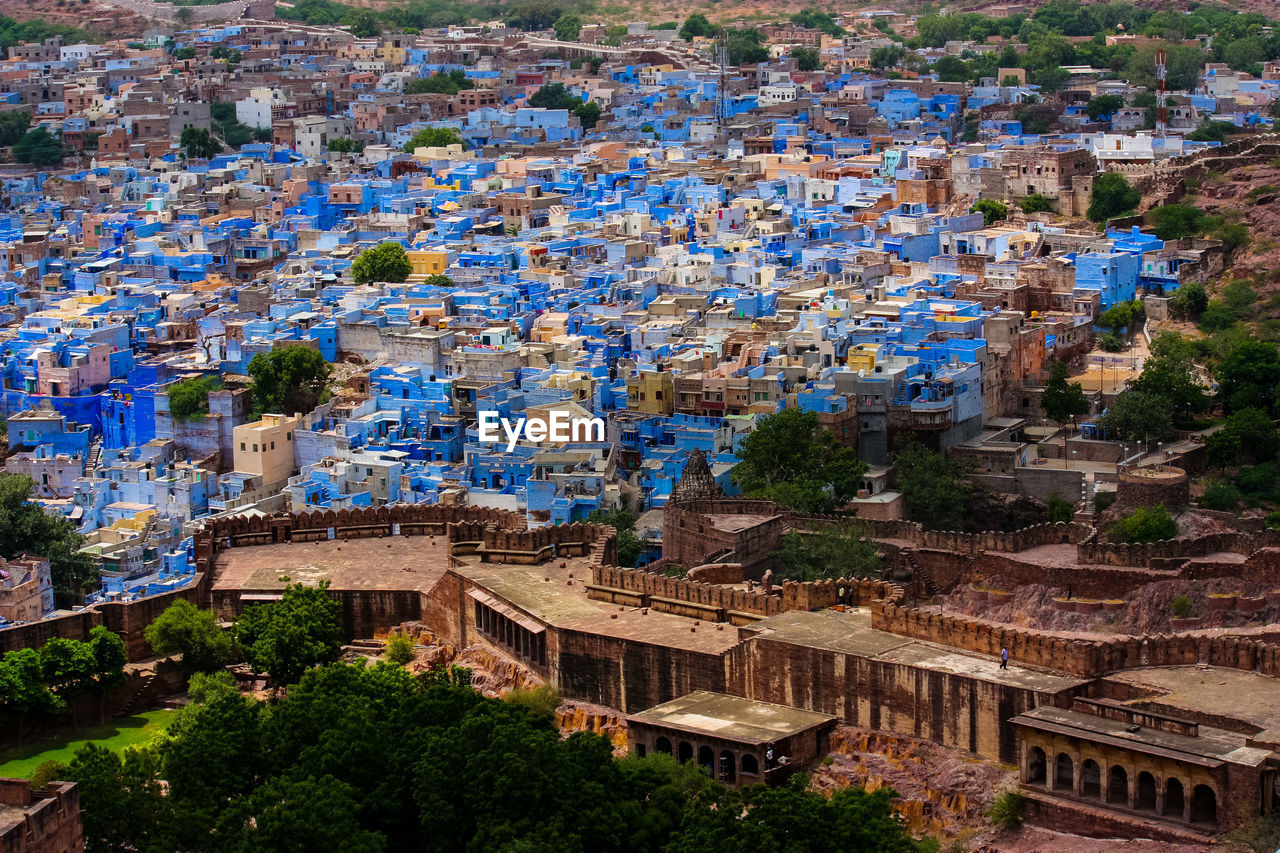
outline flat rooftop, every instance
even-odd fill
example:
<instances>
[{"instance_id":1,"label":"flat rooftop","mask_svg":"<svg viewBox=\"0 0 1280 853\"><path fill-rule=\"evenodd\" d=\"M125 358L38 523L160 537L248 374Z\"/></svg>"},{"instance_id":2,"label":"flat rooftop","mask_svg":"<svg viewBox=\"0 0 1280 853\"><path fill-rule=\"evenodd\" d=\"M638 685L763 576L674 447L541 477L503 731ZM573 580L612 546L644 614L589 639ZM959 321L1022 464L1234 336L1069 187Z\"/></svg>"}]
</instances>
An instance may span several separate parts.
<instances>
[{"instance_id":1,"label":"flat rooftop","mask_svg":"<svg viewBox=\"0 0 1280 853\"><path fill-rule=\"evenodd\" d=\"M214 558L213 589L282 590L289 583L317 584L327 579L334 590L430 590L448 568L447 543L445 536L392 536L380 539L335 540L239 547L219 551Z\"/></svg>"},{"instance_id":2,"label":"flat rooftop","mask_svg":"<svg viewBox=\"0 0 1280 853\"><path fill-rule=\"evenodd\" d=\"M759 621L751 626L760 639L822 649L963 676L1048 693L1056 693L1085 684L1089 680L1062 676L1021 667L1015 657L1011 657L1008 670L1000 670L1000 660L897 635L872 628L870 609L855 608L844 612L830 610L785 612Z\"/></svg>"},{"instance_id":3,"label":"flat rooftop","mask_svg":"<svg viewBox=\"0 0 1280 853\"><path fill-rule=\"evenodd\" d=\"M1144 702L1159 706L1162 712L1176 715L1181 712L1193 720L1204 714L1246 722L1261 730L1254 737L1261 742L1280 743L1280 679L1254 672L1222 667L1179 666L1143 667L1107 676L1108 681L1125 684L1139 694L1148 694L1145 699L1132 703L1140 707Z\"/></svg>"},{"instance_id":4,"label":"flat rooftop","mask_svg":"<svg viewBox=\"0 0 1280 853\"><path fill-rule=\"evenodd\" d=\"M772 743L836 721L834 716L729 695L698 691L629 716L628 720L752 744Z\"/></svg>"},{"instance_id":5,"label":"flat rooftop","mask_svg":"<svg viewBox=\"0 0 1280 853\"><path fill-rule=\"evenodd\" d=\"M1237 764L1251 767L1258 766L1270 758L1272 751L1245 746L1243 736L1200 725L1198 737L1144 726L1136 726L1129 722L1050 706L1041 706L1013 718L1015 723L1038 731L1084 738L1093 742L1172 759L1183 763L1212 768L1227 764Z\"/></svg>"},{"instance_id":6,"label":"flat rooftop","mask_svg":"<svg viewBox=\"0 0 1280 853\"><path fill-rule=\"evenodd\" d=\"M527 566L479 563L467 557L467 563L452 570L458 574L544 624L562 629L711 654L721 654L738 643L741 636L736 628L728 624L704 622L654 610L619 605L587 598L587 585L591 577L586 558L570 559L562 569L559 560L544 564Z\"/></svg>"}]
</instances>

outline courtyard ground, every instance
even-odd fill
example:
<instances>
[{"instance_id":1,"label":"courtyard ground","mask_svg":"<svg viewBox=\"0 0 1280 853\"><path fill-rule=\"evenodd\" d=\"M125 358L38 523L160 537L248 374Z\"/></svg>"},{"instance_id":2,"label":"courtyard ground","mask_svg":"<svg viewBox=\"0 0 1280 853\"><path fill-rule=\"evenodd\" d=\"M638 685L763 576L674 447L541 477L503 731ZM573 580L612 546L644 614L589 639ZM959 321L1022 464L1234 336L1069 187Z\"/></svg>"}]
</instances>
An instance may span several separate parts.
<instances>
[{"instance_id":1,"label":"courtyard ground","mask_svg":"<svg viewBox=\"0 0 1280 853\"><path fill-rule=\"evenodd\" d=\"M104 725L86 727L67 732L55 737L38 740L0 753L0 778L29 778L40 765L47 761L70 762L77 750L85 744L91 742L118 752L128 747L146 744L169 727L177 716L174 711L161 709L116 719Z\"/></svg>"}]
</instances>

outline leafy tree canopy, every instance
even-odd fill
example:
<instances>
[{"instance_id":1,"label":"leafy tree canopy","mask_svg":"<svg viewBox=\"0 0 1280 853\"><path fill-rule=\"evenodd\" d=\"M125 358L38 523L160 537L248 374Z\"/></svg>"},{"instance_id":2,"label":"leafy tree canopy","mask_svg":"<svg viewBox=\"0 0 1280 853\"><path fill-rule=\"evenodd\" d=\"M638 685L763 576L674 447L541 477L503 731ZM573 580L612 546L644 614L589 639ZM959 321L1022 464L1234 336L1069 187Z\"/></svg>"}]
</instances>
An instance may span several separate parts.
<instances>
[{"instance_id":1,"label":"leafy tree canopy","mask_svg":"<svg viewBox=\"0 0 1280 853\"><path fill-rule=\"evenodd\" d=\"M322 582L318 587L308 587L300 583L288 586L279 602L249 606L236 624L237 639L244 650L247 662L257 671L266 673L273 684L279 686L295 683L308 668L335 659L340 647L342 605L327 595L328 582Z\"/></svg>"},{"instance_id":2,"label":"leafy tree canopy","mask_svg":"<svg viewBox=\"0 0 1280 853\"><path fill-rule=\"evenodd\" d=\"M448 853L483 850L571 851L604 850L628 853L705 850L914 853L919 848L893 813L894 791L850 787L828 796L808 788L804 773L780 787L723 788L692 763L681 764L665 754L615 759L608 739L586 732L563 738L542 703L484 698L469 687L466 672L439 672L417 679L398 666L383 663L372 666L333 664L309 670L287 694L268 703L240 697L227 682L200 683L198 693L159 743L118 756L93 745L80 749L69 766L55 776L78 781L89 852L120 850L438 851Z\"/></svg>"},{"instance_id":3,"label":"leafy tree canopy","mask_svg":"<svg viewBox=\"0 0 1280 853\"><path fill-rule=\"evenodd\" d=\"M1101 222L1136 208L1141 200L1141 195L1128 181L1123 175L1115 172L1106 172L1094 180L1087 217L1094 222Z\"/></svg>"},{"instance_id":4,"label":"leafy tree canopy","mask_svg":"<svg viewBox=\"0 0 1280 853\"><path fill-rule=\"evenodd\" d=\"M235 658L234 642L231 635L219 627L217 617L212 611L202 610L185 600L180 599L168 607L156 620L146 627L144 634L148 643L157 655L183 654L183 666L191 671L207 672L216 670L232 662Z\"/></svg>"},{"instance_id":5,"label":"leafy tree canopy","mask_svg":"<svg viewBox=\"0 0 1280 853\"><path fill-rule=\"evenodd\" d=\"M876 544L868 538L865 525L852 520L836 525L824 526L812 532L792 530L785 534L773 554L776 565L775 573L779 580L813 581L822 579L857 578L873 577L879 572L881 561Z\"/></svg>"},{"instance_id":6,"label":"leafy tree canopy","mask_svg":"<svg viewBox=\"0 0 1280 853\"><path fill-rule=\"evenodd\" d=\"M1069 372L1066 364L1059 361L1053 363L1050 378L1043 391L1041 400L1046 416L1058 423L1065 423L1068 419L1074 423L1077 417L1087 414L1090 408L1089 402L1083 391L1080 383L1068 382Z\"/></svg>"},{"instance_id":7,"label":"leafy tree canopy","mask_svg":"<svg viewBox=\"0 0 1280 853\"><path fill-rule=\"evenodd\" d=\"M738 462L733 471L733 480L748 496L771 499L783 506L802 512L825 513L855 497L866 469L854 450L840 445L835 435L819 425L817 413L788 409L779 413L760 417L751 433L742 441L738 450Z\"/></svg>"},{"instance_id":8,"label":"leafy tree canopy","mask_svg":"<svg viewBox=\"0 0 1280 853\"><path fill-rule=\"evenodd\" d=\"M1008 217L1008 207L1002 202L992 199L980 199L971 207L970 212L983 214L984 225L989 226Z\"/></svg>"},{"instance_id":9,"label":"leafy tree canopy","mask_svg":"<svg viewBox=\"0 0 1280 853\"><path fill-rule=\"evenodd\" d=\"M325 394L325 384L331 372L331 366L318 351L302 345L293 344L256 354L246 369L253 382L250 386L255 414L260 417L264 413L290 415L309 412L319 404Z\"/></svg>"},{"instance_id":10,"label":"leafy tree canopy","mask_svg":"<svg viewBox=\"0 0 1280 853\"><path fill-rule=\"evenodd\" d=\"M61 163L64 153L61 141L41 125L26 132L12 147L12 154L15 161L41 167L55 166Z\"/></svg>"},{"instance_id":11,"label":"leafy tree canopy","mask_svg":"<svg viewBox=\"0 0 1280 853\"><path fill-rule=\"evenodd\" d=\"M195 127L188 127L183 130L179 143L189 157L195 159L207 159L215 156L222 151L222 145L211 134L207 129Z\"/></svg>"},{"instance_id":12,"label":"leafy tree canopy","mask_svg":"<svg viewBox=\"0 0 1280 853\"><path fill-rule=\"evenodd\" d=\"M1129 390L1118 395L1099 420L1110 438L1122 441L1140 441L1151 444L1168 437L1173 431L1171 403L1165 396L1145 391Z\"/></svg>"},{"instance_id":13,"label":"leafy tree canopy","mask_svg":"<svg viewBox=\"0 0 1280 853\"><path fill-rule=\"evenodd\" d=\"M688 16L678 33L679 37L686 41L691 41L695 38L701 37L708 38L716 35L718 29L709 22L704 13L696 12Z\"/></svg>"},{"instance_id":14,"label":"leafy tree canopy","mask_svg":"<svg viewBox=\"0 0 1280 853\"><path fill-rule=\"evenodd\" d=\"M387 241L364 251L353 261L351 269L352 280L359 285L371 282L387 282L396 283L405 281L413 270L403 245L395 241Z\"/></svg>"},{"instance_id":15,"label":"leafy tree canopy","mask_svg":"<svg viewBox=\"0 0 1280 853\"><path fill-rule=\"evenodd\" d=\"M170 414L175 421L182 422L194 419L201 419L209 410L209 394L221 387L221 381L215 377L199 377L176 382L167 388Z\"/></svg>"},{"instance_id":16,"label":"leafy tree canopy","mask_svg":"<svg viewBox=\"0 0 1280 853\"><path fill-rule=\"evenodd\" d=\"M452 145L464 145L463 139L456 129L439 127L428 127L419 131L404 145L403 150L407 153L412 153L418 148L423 147L427 148L446 147Z\"/></svg>"},{"instance_id":17,"label":"leafy tree canopy","mask_svg":"<svg viewBox=\"0 0 1280 853\"><path fill-rule=\"evenodd\" d=\"M1113 542L1146 543L1171 539L1177 536L1179 527L1177 522L1161 503L1155 506L1140 507L1127 516L1116 521L1108 529L1108 536Z\"/></svg>"},{"instance_id":18,"label":"leafy tree canopy","mask_svg":"<svg viewBox=\"0 0 1280 853\"><path fill-rule=\"evenodd\" d=\"M966 526L966 505L972 491L970 483L963 476L958 466L943 455L915 441L905 441L898 445L893 458L893 474L897 487L902 493L909 517L930 529L963 530Z\"/></svg>"},{"instance_id":19,"label":"leafy tree canopy","mask_svg":"<svg viewBox=\"0 0 1280 853\"><path fill-rule=\"evenodd\" d=\"M52 579L55 592L65 605L82 604L85 590L97 581L97 570L91 557L78 551L84 546L84 539L66 518L46 514L38 504L29 501L35 483L24 475L0 472L0 556L11 559L24 553L46 557L50 560Z\"/></svg>"}]
</instances>

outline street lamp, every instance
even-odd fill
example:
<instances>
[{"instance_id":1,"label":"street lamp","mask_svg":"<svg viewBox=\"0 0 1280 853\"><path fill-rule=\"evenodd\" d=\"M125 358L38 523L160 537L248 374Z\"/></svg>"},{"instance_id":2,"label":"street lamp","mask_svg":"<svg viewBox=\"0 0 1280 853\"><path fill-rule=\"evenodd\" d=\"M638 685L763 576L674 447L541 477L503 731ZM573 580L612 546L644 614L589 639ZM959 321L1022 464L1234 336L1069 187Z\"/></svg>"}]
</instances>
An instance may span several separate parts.
<instances>
[{"instance_id":1,"label":"street lamp","mask_svg":"<svg viewBox=\"0 0 1280 853\"><path fill-rule=\"evenodd\" d=\"M1163 442L1158 442L1158 452L1157 467L1162 466L1164 461L1163 452Z\"/></svg>"},{"instance_id":2,"label":"street lamp","mask_svg":"<svg viewBox=\"0 0 1280 853\"><path fill-rule=\"evenodd\" d=\"M1078 469L1077 458L1078 454L1078 450L1072 450L1072 469Z\"/></svg>"}]
</instances>

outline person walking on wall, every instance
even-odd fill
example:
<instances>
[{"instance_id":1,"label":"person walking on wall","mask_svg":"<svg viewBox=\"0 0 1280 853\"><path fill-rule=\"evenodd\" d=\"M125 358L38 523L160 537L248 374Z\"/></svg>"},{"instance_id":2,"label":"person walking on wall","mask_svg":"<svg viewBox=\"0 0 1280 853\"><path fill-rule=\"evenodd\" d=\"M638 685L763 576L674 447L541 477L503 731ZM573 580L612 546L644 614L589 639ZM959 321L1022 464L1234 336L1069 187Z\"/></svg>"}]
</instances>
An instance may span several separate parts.
<instances>
[{"instance_id":1,"label":"person walking on wall","mask_svg":"<svg viewBox=\"0 0 1280 853\"><path fill-rule=\"evenodd\" d=\"M1001 660L1000 669L1004 670L1008 668L1007 667L1009 656L1007 648L1002 648L1001 653Z\"/></svg>"}]
</instances>

